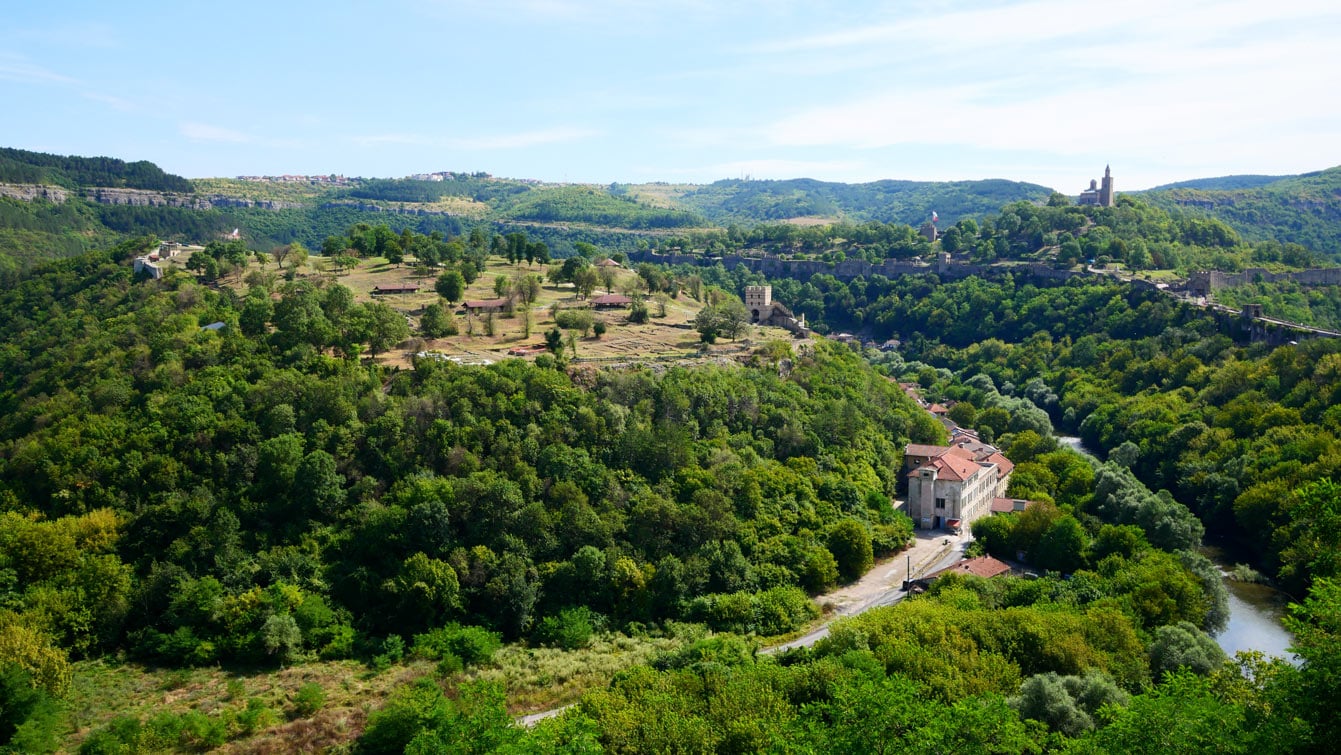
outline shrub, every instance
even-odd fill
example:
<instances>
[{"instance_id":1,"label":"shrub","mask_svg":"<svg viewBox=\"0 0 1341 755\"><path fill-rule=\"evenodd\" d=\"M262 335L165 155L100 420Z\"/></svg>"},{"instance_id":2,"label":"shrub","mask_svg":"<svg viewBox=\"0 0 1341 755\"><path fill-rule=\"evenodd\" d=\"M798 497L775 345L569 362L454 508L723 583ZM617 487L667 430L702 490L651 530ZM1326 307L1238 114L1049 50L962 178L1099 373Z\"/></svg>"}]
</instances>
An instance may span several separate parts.
<instances>
[{"instance_id":1,"label":"shrub","mask_svg":"<svg viewBox=\"0 0 1341 755\"><path fill-rule=\"evenodd\" d=\"M1167 672L1172 672L1184 667L1199 675L1207 675L1223 665L1227 659L1225 653L1212 638L1190 622L1182 621L1178 623L1157 627L1149 651L1152 670L1157 677Z\"/></svg>"},{"instance_id":2,"label":"shrub","mask_svg":"<svg viewBox=\"0 0 1341 755\"><path fill-rule=\"evenodd\" d=\"M325 690L318 683L308 683L301 686L295 693L293 713L295 718L304 718L312 716L324 707L326 700Z\"/></svg>"},{"instance_id":3,"label":"shrub","mask_svg":"<svg viewBox=\"0 0 1341 755\"><path fill-rule=\"evenodd\" d=\"M258 698L250 698L244 709L237 713L235 719L238 731L243 736L248 736L266 728L276 723L278 717Z\"/></svg>"},{"instance_id":4,"label":"shrub","mask_svg":"<svg viewBox=\"0 0 1341 755\"><path fill-rule=\"evenodd\" d=\"M501 635L479 627L449 623L443 627L415 636L413 640L413 655L428 660L440 660L454 657L465 666L472 666L491 662L494 655L501 646Z\"/></svg>"},{"instance_id":5,"label":"shrub","mask_svg":"<svg viewBox=\"0 0 1341 755\"><path fill-rule=\"evenodd\" d=\"M535 638L542 644L558 647L568 650L578 649L589 645L593 635L604 624L603 617L585 607L576 607L562 610L557 615L547 616L541 621L534 634Z\"/></svg>"},{"instance_id":6,"label":"shrub","mask_svg":"<svg viewBox=\"0 0 1341 755\"><path fill-rule=\"evenodd\" d=\"M399 688L385 707L370 714L368 720L368 726L358 744L357 753L403 753L411 740L425 729L435 729L446 724L451 714L451 707L439 688L431 679L421 678L412 684Z\"/></svg>"},{"instance_id":7,"label":"shrub","mask_svg":"<svg viewBox=\"0 0 1341 755\"><path fill-rule=\"evenodd\" d=\"M1092 669L1083 676L1060 676L1053 671L1033 676L1023 682L1019 696L1010 699L1010 704L1019 711L1021 716L1046 723L1051 729L1073 737L1094 728L1094 718L1104 705L1126 706L1130 698L1108 674Z\"/></svg>"},{"instance_id":8,"label":"shrub","mask_svg":"<svg viewBox=\"0 0 1341 755\"><path fill-rule=\"evenodd\" d=\"M60 711L54 700L47 691L34 685L31 674L16 663L0 664L0 743L7 743L13 752L51 752L56 750L57 744L55 731L60 722Z\"/></svg>"},{"instance_id":9,"label":"shrub","mask_svg":"<svg viewBox=\"0 0 1341 755\"><path fill-rule=\"evenodd\" d=\"M690 618L706 623L715 630L742 633L755 633L768 636L795 631L820 612L802 589L791 586L784 586L753 593L747 591L701 596L690 602L688 609Z\"/></svg>"},{"instance_id":10,"label":"shrub","mask_svg":"<svg viewBox=\"0 0 1341 755\"><path fill-rule=\"evenodd\" d=\"M591 330L595 321L593 313L586 309L562 309L555 314L555 322L558 327L569 330L577 330L582 332L584 336Z\"/></svg>"},{"instance_id":11,"label":"shrub","mask_svg":"<svg viewBox=\"0 0 1341 755\"><path fill-rule=\"evenodd\" d=\"M399 635L390 635L380 644L380 652L372 657L370 665L378 671L384 670L404 659L404 641Z\"/></svg>"},{"instance_id":12,"label":"shrub","mask_svg":"<svg viewBox=\"0 0 1341 755\"><path fill-rule=\"evenodd\" d=\"M708 665L729 667L745 665L754 661L756 646L742 638L728 635L701 639L681 649L666 652L653 660L650 665L655 669L664 671L696 667Z\"/></svg>"}]
</instances>

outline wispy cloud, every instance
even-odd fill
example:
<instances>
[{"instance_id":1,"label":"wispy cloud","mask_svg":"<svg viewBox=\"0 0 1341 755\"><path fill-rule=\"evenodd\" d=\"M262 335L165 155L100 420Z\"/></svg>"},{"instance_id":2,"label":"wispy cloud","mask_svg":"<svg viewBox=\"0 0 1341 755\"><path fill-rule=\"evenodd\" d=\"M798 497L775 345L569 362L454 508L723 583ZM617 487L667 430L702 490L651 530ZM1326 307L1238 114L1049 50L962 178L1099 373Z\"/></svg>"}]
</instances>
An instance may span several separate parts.
<instances>
[{"instance_id":1,"label":"wispy cloud","mask_svg":"<svg viewBox=\"0 0 1341 755\"><path fill-rule=\"evenodd\" d=\"M719 20L728 16L752 16L757 13L778 12L793 4L793 0L735 0L725 3L715 0L418 0L417 5L421 13L434 18L457 21L464 15L481 16L520 24L573 23L610 28L627 24L656 18L712 20Z\"/></svg>"},{"instance_id":2,"label":"wispy cloud","mask_svg":"<svg viewBox=\"0 0 1341 755\"><path fill-rule=\"evenodd\" d=\"M32 62L24 56L11 53L0 53L0 80L12 81L21 83L69 85L79 83L76 79L56 72Z\"/></svg>"},{"instance_id":3,"label":"wispy cloud","mask_svg":"<svg viewBox=\"0 0 1341 755\"><path fill-rule=\"evenodd\" d=\"M9 81L26 84L45 85L66 89L83 89L77 93L83 98L106 105L123 112L129 112L137 109L134 104L127 100L107 93L83 88L87 86L85 82L77 78L60 73L33 62L25 56L6 52L0 52L0 81Z\"/></svg>"},{"instance_id":4,"label":"wispy cloud","mask_svg":"<svg viewBox=\"0 0 1341 755\"><path fill-rule=\"evenodd\" d=\"M46 27L22 28L12 30L10 35L13 39L25 42L37 42L46 47L54 46L103 49L113 49L121 46L121 37L111 25L93 22L61 23Z\"/></svg>"},{"instance_id":5,"label":"wispy cloud","mask_svg":"<svg viewBox=\"0 0 1341 755\"><path fill-rule=\"evenodd\" d=\"M133 112L138 110L137 106L128 100L115 96L97 92L89 91L83 91L81 96L89 100L101 103L120 111L125 112Z\"/></svg>"},{"instance_id":6,"label":"wispy cloud","mask_svg":"<svg viewBox=\"0 0 1341 755\"><path fill-rule=\"evenodd\" d=\"M933 145L1085 156L1107 148L1142 151L1165 160L1206 163L1269 148L1319 156L1334 153L1336 135L1341 132L1341 105L1325 95L1341 65L1341 51L1333 41L1341 15L1341 5L1303 0L1297 3L1195 2L1158 9L1143 0L1111 6L1111 12L1081 14L1067 4L1045 0L949 15L935 20L941 39L929 44L954 46L958 52L940 77L908 76L908 68L892 67L882 86L866 93L801 109L761 127L766 141L776 146L873 149L910 145ZM764 52L858 49L926 28L927 18L904 23L803 37L775 45Z\"/></svg>"}]
</instances>

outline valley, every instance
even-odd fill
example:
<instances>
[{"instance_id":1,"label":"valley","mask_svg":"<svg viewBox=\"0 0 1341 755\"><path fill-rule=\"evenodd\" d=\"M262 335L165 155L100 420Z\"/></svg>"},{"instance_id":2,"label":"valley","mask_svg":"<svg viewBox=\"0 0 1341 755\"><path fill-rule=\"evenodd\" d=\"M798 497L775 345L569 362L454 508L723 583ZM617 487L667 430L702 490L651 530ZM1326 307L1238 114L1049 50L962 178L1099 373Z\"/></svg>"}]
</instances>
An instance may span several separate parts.
<instances>
[{"instance_id":1,"label":"valley","mask_svg":"<svg viewBox=\"0 0 1341 755\"><path fill-rule=\"evenodd\" d=\"M1105 208L1047 193L915 226L861 216L860 201L897 205L889 192L1015 192L1014 184L894 185L544 186L468 174L459 179L319 182L202 181L181 196L235 196L237 205L163 206L134 184L101 194L35 163L29 172L56 189L3 198L9 240L25 248L0 287L0 656L4 745L35 751L438 752L460 743L492 751L849 750L872 739L937 750L1108 752L1167 735L1268 751L1312 750L1327 741L1336 591L1339 339L1263 332L1233 309L1218 318L1201 304L1326 283L1328 252L1289 241L1246 241L1227 223L1122 195ZM908 448L951 448L1000 448L1009 506L962 522L962 532L916 527L906 507ZM1249 655L1229 658L1216 642L1235 610L1220 569L1198 550L1207 537L1223 544L1234 574L1255 575L1288 596L1293 662ZM98 164L147 184L179 185L149 168ZM960 562L961 553L1005 571L932 574ZM43 237L82 238L95 248L59 254ZM767 205L813 222L769 222ZM1320 305L1289 312L1313 323L1328 315ZM910 596L901 587L908 567L922 580ZM1098 458L1072 452L1066 438L1078 437Z\"/></svg>"}]
</instances>

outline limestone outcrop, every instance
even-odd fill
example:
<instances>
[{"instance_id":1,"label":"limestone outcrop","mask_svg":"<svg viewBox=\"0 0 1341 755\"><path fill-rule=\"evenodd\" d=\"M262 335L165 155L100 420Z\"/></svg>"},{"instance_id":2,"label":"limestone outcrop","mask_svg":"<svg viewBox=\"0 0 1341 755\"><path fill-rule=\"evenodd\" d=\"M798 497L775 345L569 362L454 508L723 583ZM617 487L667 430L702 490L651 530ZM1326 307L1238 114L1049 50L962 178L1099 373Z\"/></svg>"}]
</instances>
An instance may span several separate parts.
<instances>
[{"instance_id":1,"label":"limestone outcrop","mask_svg":"<svg viewBox=\"0 0 1341 755\"><path fill-rule=\"evenodd\" d=\"M17 184L0 183L0 196L26 201L45 200L57 204L64 203L68 197L68 191L62 187L47 185Z\"/></svg>"}]
</instances>

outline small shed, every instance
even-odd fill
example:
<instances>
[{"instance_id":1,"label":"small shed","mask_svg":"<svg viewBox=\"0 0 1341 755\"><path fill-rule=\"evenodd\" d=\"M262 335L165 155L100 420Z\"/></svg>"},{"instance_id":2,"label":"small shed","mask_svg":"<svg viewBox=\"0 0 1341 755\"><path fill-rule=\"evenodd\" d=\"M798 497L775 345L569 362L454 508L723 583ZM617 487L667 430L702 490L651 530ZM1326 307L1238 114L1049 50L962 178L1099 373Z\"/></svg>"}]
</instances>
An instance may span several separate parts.
<instances>
[{"instance_id":1,"label":"small shed","mask_svg":"<svg viewBox=\"0 0 1341 755\"><path fill-rule=\"evenodd\" d=\"M464 306L467 311L473 313L502 312L509 306L511 300L507 298L496 298L498 299L474 300L468 300L464 302Z\"/></svg>"},{"instance_id":2,"label":"small shed","mask_svg":"<svg viewBox=\"0 0 1341 755\"><path fill-rule=\"evenodd\" d=\"M594 297L591 301L592 306L598 309L615 308L626 308L632 304L632 299L626 296L615 294L607 294L600 296Z\"/></svg>"},{"instance_id":3,"label":"small shed","mask_svg":"<svg viewBox=\"0 0 1341 755\"><path fill-rule=\"evenodd\" d=\"M374 288L371 293L375 296L379 295L404 294L416 293L419 289L418 285L410 284L391 284L389 285L379 285Z\"/></svg>"}]
</instances>

